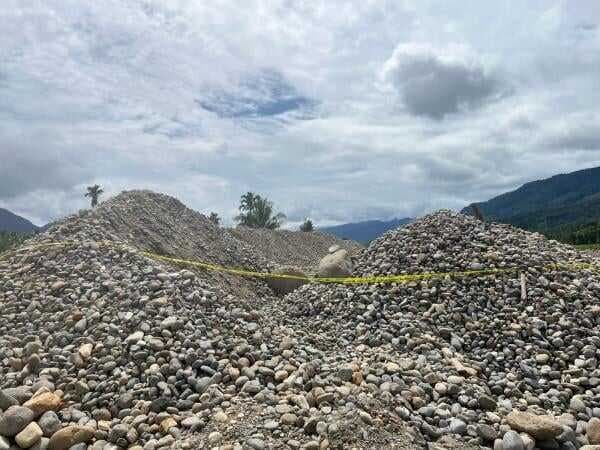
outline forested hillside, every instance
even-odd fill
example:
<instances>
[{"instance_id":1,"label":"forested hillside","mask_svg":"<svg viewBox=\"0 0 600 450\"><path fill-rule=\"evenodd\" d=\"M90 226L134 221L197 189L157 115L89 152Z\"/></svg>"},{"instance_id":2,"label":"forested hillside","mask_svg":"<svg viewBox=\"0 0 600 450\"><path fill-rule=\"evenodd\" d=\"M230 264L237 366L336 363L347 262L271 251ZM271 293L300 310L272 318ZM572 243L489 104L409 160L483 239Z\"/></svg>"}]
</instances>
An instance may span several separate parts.
<instances>
[{"instance_id":1,"label":"forested hillside","mask_svg":"<svg viewBox=\"0 0 600 450\"><path fill-rule=\"evenodd\" d=\"M559 175L526 184L514 191L503 194L478 205L486 220L492 220L511 224L527 230L541 232L551 237L565 242L581 244L599 242L600 236L598 232L600 217L600 167ZM463 212L470 213L469 207Z\"/></svg>"}]
</instances>

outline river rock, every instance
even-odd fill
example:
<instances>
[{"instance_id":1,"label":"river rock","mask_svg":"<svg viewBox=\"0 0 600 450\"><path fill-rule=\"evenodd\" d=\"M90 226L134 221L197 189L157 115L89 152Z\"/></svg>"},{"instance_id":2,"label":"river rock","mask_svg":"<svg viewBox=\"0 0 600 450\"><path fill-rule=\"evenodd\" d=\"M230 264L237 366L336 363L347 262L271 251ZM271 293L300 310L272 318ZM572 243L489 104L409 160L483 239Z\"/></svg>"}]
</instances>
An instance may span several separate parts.
<instances>
[{"instance_id":1,"label":"river rock","mask_svg":"<svg viewBox=\"0 0 600 450\"><path fill-rule=\"evenodd\" d=\"M554 417L546 415L537 415L530 413L518 411L512 411L506 418L508 425L515 430L524 432L530 435L537 440L547 440L555 437L562 433L562 427L560 424Z\"/></svg>"},{"instance_id":2,"label":"river rock","mask_svg":"<svg viewBox=\"0 0 600 450\"><path fill-rule=\"evenodd\" d=\"M50 439L48 446L48 450L66 450L79 443L86 443L91 440L94 435L95 431L93 428L79 425L70 425L56 432Z\"/></svg>"},{"instance_id":3,"label":"river rock","mask_svg":"<svg viewBox=\"0 0 600 450\"><path fill-rule=\"evenodd\" d=\"M34 413L31 409L21 406L10 406L5 412L0 415L0 435L8 437L12 437L16 435L20 432L35 419Z\"/></svg>"},{"instance_id":4,"label":"river rock","mask_svg":"<svg viewBox=\"0 0 600 450\"><path fill-rule=\"evenodd\" d=\"M43 434L41 429L36 422L32 422L24 428L21 432L16 435L15 440L16 442L21 448L26 449L31 447L38 442L42 438Z\"/></svg>"}]
</instances>

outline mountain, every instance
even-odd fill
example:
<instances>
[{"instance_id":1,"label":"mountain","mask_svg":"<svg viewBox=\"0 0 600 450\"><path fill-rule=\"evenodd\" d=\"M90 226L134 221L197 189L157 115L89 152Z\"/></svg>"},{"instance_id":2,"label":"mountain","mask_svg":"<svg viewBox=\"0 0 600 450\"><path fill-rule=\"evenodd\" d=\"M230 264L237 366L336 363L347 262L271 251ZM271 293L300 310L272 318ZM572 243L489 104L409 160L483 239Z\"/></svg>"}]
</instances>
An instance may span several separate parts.
<instances>
[{"instance_id":1,"label":"mountain","mask_svg":"<svg viewBox=\"0 0 600 450\"><path fill-rule=\"evenodd\" d=\"M546 179L530 182L511 192L505 193L489 200L477 204L486 219L511 224L530 231L538 231L553 237L565 237L590 224L600 222L600 167L596 167L565 174L560 174ZM467 214L471 213L470 208L466 207L463 212Z\"/></svg>"},{"instance_id":2,"label":"mountain","mask_svg":"<svg viewBox=\"0 0 600 450\"><path fill-rule=\"evenodd\" d=\"M28 220L11 212L11 211L1 208L0 209L0 231L16 232L23 233L31 233L37 231L39 228Z\"/></svg>"},{"instance_id":3,"label":"mountain","mask_svg":"<svg viewBox=\"0 0 600 450\"><path fill-rule=\"evenodd\" d=\"M320 232L328 233L343 239L351 239L366 244L378 237L390 229L394 229L411 222L413 220L409 218L404 218L400 219L393 219L388 221L374 220L343 224L334 226L319 228Z\"/></svg>"}]
</instances>

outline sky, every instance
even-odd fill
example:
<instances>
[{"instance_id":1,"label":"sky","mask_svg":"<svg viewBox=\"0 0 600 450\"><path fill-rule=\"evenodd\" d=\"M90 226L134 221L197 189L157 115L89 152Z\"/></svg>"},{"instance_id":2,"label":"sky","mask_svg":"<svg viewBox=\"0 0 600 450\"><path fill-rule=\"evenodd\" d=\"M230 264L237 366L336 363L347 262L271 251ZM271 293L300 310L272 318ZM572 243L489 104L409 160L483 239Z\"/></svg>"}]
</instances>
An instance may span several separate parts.
<instances>
[{"instance_id":1,"label":"sky","mask_svg":"<svg viewBox=\"0 0 600 450\"><path fill-rule=\"evenodd\" d=\"M441 208L459 209L474 201L483 201L534 179L600 165L600 1L503 0L498 2L433 0L210 0L104 0L98 3L76 0L1 0L0 15L0 205L41 224L86 208L85 187L96 182L105 188L105 198L126 190L143 188L170 194L200 212L216 211L230 224L242 193L252 190L269 198L287 215L289 228L308 217L322 225L378 218L413 217Z\"/></svg>"}]
</instances>

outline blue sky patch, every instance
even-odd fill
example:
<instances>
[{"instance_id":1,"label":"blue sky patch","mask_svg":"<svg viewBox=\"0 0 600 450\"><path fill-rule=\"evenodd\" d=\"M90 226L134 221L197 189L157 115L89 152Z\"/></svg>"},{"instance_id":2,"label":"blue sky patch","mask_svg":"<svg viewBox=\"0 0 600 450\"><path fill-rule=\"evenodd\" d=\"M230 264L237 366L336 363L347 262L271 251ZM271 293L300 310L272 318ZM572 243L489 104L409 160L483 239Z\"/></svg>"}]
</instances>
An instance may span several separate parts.
<instances>
[{"instance_id":1,"label":"blue sky patch","mask_svg":"<svg viewBox=\"0 0 600 450\"><path fill-rule=\"evenodd\" d=\"M241 83L235 91L215 91L204 99L197 99L196 102L203 108L216 114L220 117L231 118L254 118L278 116L287 113L309 109L315 105L314 101L298 93L296 89L279 73L274 71L262 71L257 75L249 78Z\"/></svg>"}]
</instances>

